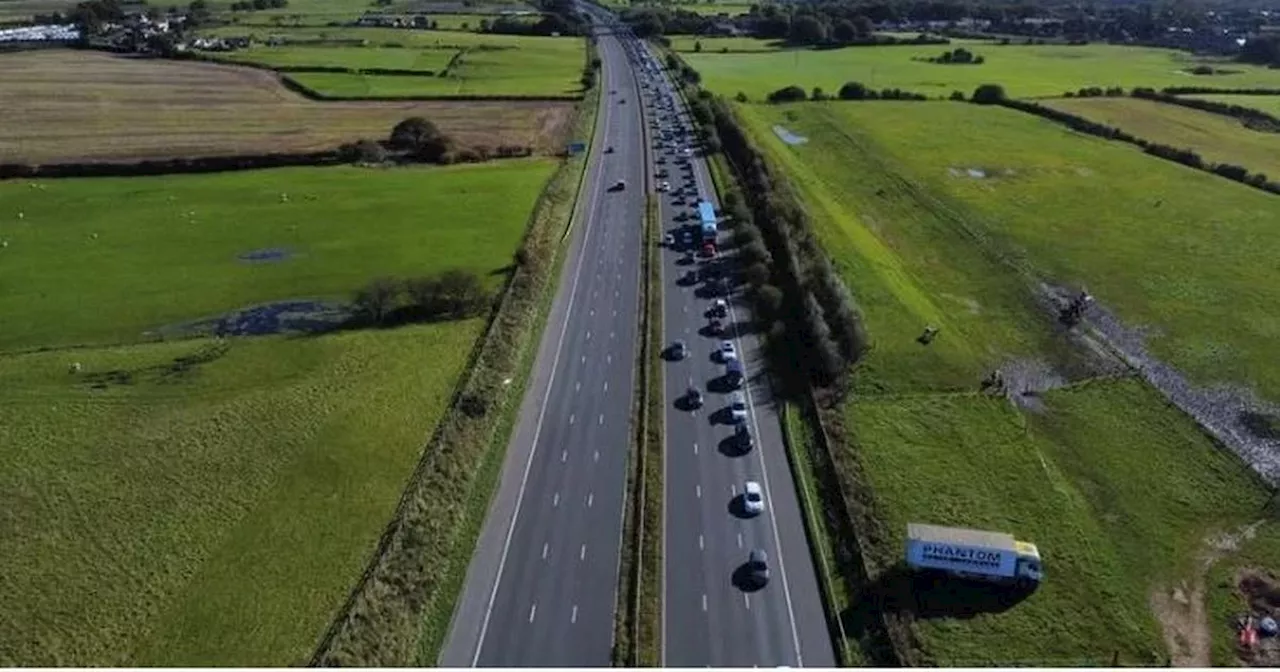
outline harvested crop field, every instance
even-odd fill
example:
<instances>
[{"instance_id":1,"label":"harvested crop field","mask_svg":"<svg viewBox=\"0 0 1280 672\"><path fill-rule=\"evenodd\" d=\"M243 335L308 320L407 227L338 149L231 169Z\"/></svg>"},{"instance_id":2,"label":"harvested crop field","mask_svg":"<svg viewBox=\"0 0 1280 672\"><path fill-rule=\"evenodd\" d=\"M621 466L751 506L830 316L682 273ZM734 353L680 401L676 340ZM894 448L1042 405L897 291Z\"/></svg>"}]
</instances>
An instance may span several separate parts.
<instances>
[{"instance_id":1,"label":"harvested crop field","mask_svg":"<svg viewBox=\"0 0 1280 672\"><path fill-rule=\"evenodd\" d=\"M409 116L425 116L464 145L530 144L540 151L554 151L562 145L573 103L544 101L514 102L319 102L308 100L284 88L274 73L255 69L204 63L136 59L83 51L51 50L0 55L0 99L4 100L6 120L23 119L22 123L0 124L0 155L4 162L48 163L82 161L111 161L329 149L360 138L384 138L395 123Z\"/></svg>"}]
</instances>

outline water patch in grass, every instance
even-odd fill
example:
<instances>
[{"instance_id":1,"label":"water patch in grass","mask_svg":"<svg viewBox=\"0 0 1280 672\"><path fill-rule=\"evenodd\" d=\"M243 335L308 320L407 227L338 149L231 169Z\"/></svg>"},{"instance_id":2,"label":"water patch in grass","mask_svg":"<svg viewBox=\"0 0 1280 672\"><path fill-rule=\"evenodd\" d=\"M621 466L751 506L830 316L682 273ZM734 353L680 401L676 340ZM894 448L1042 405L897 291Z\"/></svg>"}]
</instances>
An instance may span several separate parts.
<instances>
[{"instance_id":1,"label":"water patch in grass","mask_svg":"<svg viewBox=\"0 0 1280 672\"><path fill-rule=\"evenodd\" d=\"M310 300L294 300L277 302L246 308L215 317L164 327L157 332L165 337L178 337L204 335L223 336L257 336L287 333L311 334L328 332L340 327L351 318L351 309L347 304Z\"/></svg>"},{"instance_id":2,"label":"water patch in grass","mask_svg":"<svg viewBox=\"0 0 1280 672\"><path fill-rule=\"evenodd\" d=\"M784 127L778 125L774 125L772 130L782 141L792 146L804 144L808 142L808 138L794 134Z\"/></svg>"},{"instance_id":3,"label":"water patch in grass","mask_svg":"<svg viewBox=\"0 0 1280 672\"><path fill-rule=\"evenodd\" d=\"M242 253L237 257L240 261L252 263L270 263L284 261L293 256L292 252L285 248L265 248Z\"/></svg>"}]
</instances>

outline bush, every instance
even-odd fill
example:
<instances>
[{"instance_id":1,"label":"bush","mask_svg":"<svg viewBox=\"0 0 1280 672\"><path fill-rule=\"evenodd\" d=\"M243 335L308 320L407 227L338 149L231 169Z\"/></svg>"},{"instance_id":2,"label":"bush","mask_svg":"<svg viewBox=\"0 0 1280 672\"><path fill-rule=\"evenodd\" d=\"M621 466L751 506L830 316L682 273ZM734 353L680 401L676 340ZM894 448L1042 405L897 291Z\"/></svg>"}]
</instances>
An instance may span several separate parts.
<instances>
[{"instance_id":1,"label":"bush","mask_svg":"<svg viewBox=\"0 0 1280 672\"><path fill-rule=\"evenodd\" d=\"M998 104L1007 99L1003 86L996 84L983 84L976 88L971 97L971 102L978 104Z\"/></svg>"},{"instance_id":2,"label":"bush","mask_svg":"<svg viewBox=\"0 0 1280 672\"><path fill-rule=\"evenodd\" d=\"M797 102L806 100L806 94L803 88L795 85L791 85L777 90L771 93L767 96L767 100L771 103Z\"/></svg>"},{"instance_id":3,"label":"bush","mask_svg":"<svg viewBox=\"0 0 1280 672\"><path fill-rule=\"evenodd\" d=\"M838 97L843 100L862 100L868 98L868 88L860 82L855 82L851 81L844 84L838 91Z\"/></svg>"},{"instance_id":4,"label":"bush","mask_svg":"<svg viewBox=\"0 0 1280 672\"><path fill-rule=\"evenodd\" d=\"M964 101L965 99L964 93L958 90L955 90L950 94L949 99L953 101Z\"/></svg>"}]
</instances>

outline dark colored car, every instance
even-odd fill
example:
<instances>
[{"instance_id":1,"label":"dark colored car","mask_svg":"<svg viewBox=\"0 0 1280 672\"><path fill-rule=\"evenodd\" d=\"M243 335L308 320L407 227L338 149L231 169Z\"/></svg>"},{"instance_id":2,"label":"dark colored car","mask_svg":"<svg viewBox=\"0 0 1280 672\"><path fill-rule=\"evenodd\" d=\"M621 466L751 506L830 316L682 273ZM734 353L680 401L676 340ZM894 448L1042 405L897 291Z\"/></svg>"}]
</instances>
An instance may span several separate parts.
<instances>
[{"instance_id":1,"label":"dark colored car","mask_svg":"<svg viewBox=\"0 0 1280 672\"><path fill-rule=\"evenodd\" d=\"M753 549L749 555L747 563L747 580L756 587L762 587L768 583L770 576L767 553L761 549Z\"/></svg>"},{"instance_id":2,"label":"dark colored car","mask_svg":"<svg viewBox=\"0 0 1280 672\"><path fill-rule=\"evenodd\" d=\"M700 390L695 387L690 387L687 391L686 396L687 402L690 408L700 408L703 404L704 399Z\"/></svg>"}]
</instances>

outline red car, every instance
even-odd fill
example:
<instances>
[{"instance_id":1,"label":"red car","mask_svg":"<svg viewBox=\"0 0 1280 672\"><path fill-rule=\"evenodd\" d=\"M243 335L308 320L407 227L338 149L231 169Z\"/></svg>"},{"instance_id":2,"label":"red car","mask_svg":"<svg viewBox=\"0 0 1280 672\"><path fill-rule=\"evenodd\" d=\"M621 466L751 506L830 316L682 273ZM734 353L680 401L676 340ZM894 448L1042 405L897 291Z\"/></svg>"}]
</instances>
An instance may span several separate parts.
<instances>
[{"instance_id":1,"label":"red car","mask_svg":"<svg viewBox=\"0 0 1280 672\"><path fill-rule=\"evenodd\" d=\"M714 244L710 242L707 242L703 244L701 251L703 257L714 257L716 253Z\"/></svg>"}]
</instances>

